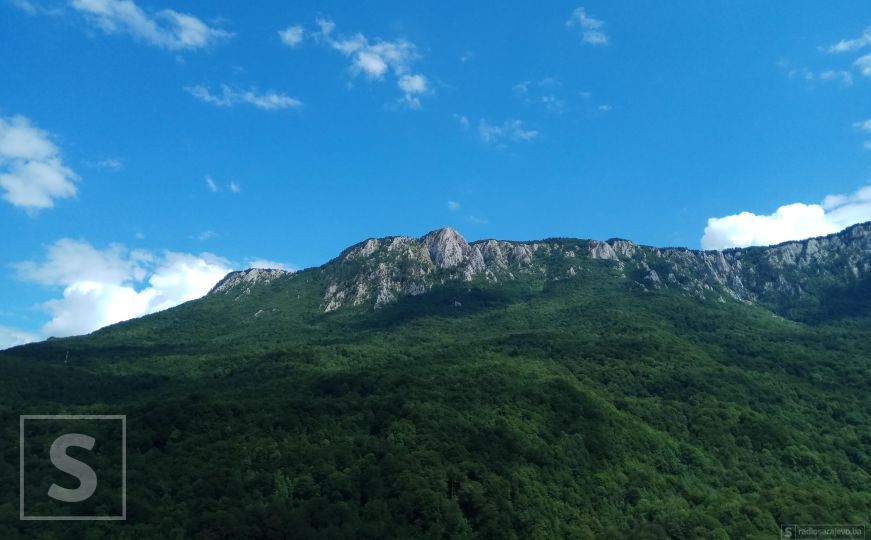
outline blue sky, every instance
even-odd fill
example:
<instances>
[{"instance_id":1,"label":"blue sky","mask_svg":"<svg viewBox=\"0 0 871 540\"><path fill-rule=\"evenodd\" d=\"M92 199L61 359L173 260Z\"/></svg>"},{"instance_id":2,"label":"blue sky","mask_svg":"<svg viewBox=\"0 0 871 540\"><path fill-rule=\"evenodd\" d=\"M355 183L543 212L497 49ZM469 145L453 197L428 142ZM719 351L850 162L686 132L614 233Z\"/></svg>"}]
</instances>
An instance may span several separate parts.
<instances>
[{"instance_id":1,"label":"blue sky","mask_svg":"<svg viewBox=\"0 0 871 540\"><path fill-rule=\"evenodd\" d=\"M270 261L298 268L321 264L349 245L370 236L417 235L449 224L469 238L528 239L562 236L603 239L618 236L648 244L714 248L764 243L827 233L871 216L871 5L866 1L765 3L753 2L504 2L498 5L462 2L206 2L171 0L0 0L0 292L0 347L25 340L88 331L102 324L164 308L197 295L226 270Z\"/></svg>"}]
</instances>

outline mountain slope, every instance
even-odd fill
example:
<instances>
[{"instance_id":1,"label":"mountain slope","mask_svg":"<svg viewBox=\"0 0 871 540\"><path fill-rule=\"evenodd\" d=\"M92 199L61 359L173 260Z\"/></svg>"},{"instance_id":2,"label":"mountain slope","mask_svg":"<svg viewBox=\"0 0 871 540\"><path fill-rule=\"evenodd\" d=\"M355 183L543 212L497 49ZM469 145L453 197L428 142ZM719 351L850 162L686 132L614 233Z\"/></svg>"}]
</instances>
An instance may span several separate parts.
<instances>
[{"instance_id":1,"label":"mountain slope","mask_svg":"<svg viewBox=\"0 0 871 540\"><path fill-rule=\"evenodd\" d=\"M868 401L871 337L866 294L871 252L867 224L822 239L719 253L645 247L623 240L600 242L556 238L537 242L467 241L449 228L416 239L396 237L363 241L323 266L296 273L254 270L231 274L204 299L86 336L45 342L0 353L0 409L6 440L16 440L18 413L93 412L128 415L129 522L123 524L75 524L67 529L16 521L17 449L7 448L0 471L4 538L41 533L80 537L84 530L114 538L637 538L772 538L781 523L866 523L871 515L871 408Z\"/></svg>"}]
</instances>

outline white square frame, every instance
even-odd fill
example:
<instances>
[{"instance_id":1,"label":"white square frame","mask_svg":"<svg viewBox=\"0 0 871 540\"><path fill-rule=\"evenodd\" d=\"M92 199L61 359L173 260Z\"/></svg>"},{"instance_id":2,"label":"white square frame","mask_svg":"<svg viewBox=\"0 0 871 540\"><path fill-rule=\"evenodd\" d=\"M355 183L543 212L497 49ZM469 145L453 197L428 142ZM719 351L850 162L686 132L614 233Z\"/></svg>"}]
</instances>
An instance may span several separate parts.
<instances>
[{"instance_id":1,"label":"white square frame","mask_svg":"<svg viewBox=\"0 0 871 540\"><path fill-rule=\"evenodd\" d=\"M44 521L124 521L127 517L127 457L126 440L127 422L126 415L75 415L62 414L58 415L19 415L19 473L20 479L19 486L20 490L19 497L19 520ZM24 426L26 420L108 420L121 421L122 425L122 511L121 515L107 516L26 516L25 511L24 488L25 484L24 477Z\"/></svg>"}]
</instances>

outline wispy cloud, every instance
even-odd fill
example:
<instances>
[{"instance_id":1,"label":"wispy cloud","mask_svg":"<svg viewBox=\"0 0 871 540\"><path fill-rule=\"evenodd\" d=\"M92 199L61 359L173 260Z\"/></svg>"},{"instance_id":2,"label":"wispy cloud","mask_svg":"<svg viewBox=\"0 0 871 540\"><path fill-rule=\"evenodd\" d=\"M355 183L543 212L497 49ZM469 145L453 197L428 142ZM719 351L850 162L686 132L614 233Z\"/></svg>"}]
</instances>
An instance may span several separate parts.
<instances>
[{"instance_id":1,"label":"wispy cloud","mask_svg":"<svg viewBox=\"0 0 871 540\"><path fill-rule=\"evenodd\" d=\"M212 230L206 230L194 235L189 235L188 239L200 241L204 241L212 239L218 237L218 233Z\"/></svg>"},{"instance_id":2,"label":"wispy cloud","mask_svg":"<svg viewBox=\"0 0 871 540\"><path fill-rule=\"evenodd\" d=\"M853 75L851 72L842 70L827 70L819 73L819 78L824 81L840 81L844 86L849 86L853 84Z\"/></svg>"},{"instance_id":3,"label":"wispy cloud","mask_svg":"<svg viewBox=\"0 0 871 540\"><path fill-rule=\"evenodd\" d=\"M865 119L867 120L855 122L853 125L854 128L866 134L871 133L871 119ZM866 150L871 150L871 140L865 140L862 147Z\"/></svg>"},{"instance_id":4,"label":"wispy cloud","mask_svg":"<svg viewBox=\"0 0 871 540\"><path fill-rule=\"evenodd\" d=\"M327 19L317 19L318 30L313 36L351 60L349 69L352 76L364 75L368 80L383 80L389 73L395 78L397 86L403 93L402 102L413 108L420 108L420 96L428 93L430 89L428 79L423 75L412 72L412 65L420 56L414 43L402 38L391 41L376 38L371 40L361 33L357 33L349 37L334 37L335 23Z\"/></svg>"},{"instance_id":5,"label":"wispy cloud","mask_svg":"<svg viewBox=\"0 0 871 540\"><path fill-rule=\"evenodd\" d=\"M871 27L867 27L863 32L862 35L857 38L846 40L842 40L828 47L827 51L831 53L841 53L859 50L871 44Z\"/></svg>"},{"instance_id":6,"label":"wispy cloud","mask_svg":"<svg viewBox=\"0 0 871 540\"><path fill-rule=\"evenodd\" d=\"M206 176L205 178L205 182L209 190L214 193L219 191L219 188L217 184L211 176Z\"/></svg>"},{"instance_id":7,"label":"wispy cloud","mask_svg":"<svg viewBox=\"0 0 871 540\"><path fill-rule=\"evenodd\" d=\"M871 54L867 54L857 59L854 63L857 68L861 72L863 76L871 77Z\"/></svg>"},{"instance_id":8,"label":"wispy cloud","mask_svg":"<svg viewBox=\"0 0 871 540\"><path fill-rule=\"evenodd\" d=\"M280 38L283 43L291 47L295 46L302 42L304 38L304 30L302 26L298 25L292 25L278 32Z\"/></svg>"},{"instance_id":9,"label":"wispy cloud","mask_svg":"<svg viewBox=\"0 0 871 540\"><path fill-rule=\"evenodd\" d=\"M56 7L52 7L46 6L41 3L28 0L9 0L10 3L22 11L30 15L45 15L55 17L63 14L63 9Z\"/></svg>"},{"instance_id":10,"label":"wispy cloud","mask_svg":"<svg viewBox=\"0 0 871 540\"><path fill-rule=\"evenodd\" d=\"M461 208L461 204L460 203L456 201L450 200L451 201L447 201L446 205L449 211L456 211L460 209Z\"/></svg>"},{"instance_id":11,"label":"wispy cloud","mask_svg":"<svg viewBox=\"0 0 871 540\"><path fill-rule=\"evenodd\" d=\"M500 124L493 124L485 119L480 119L477 124L476 134L480 140L486 144L492 144L498 146L504 146L506 142L529 141L541 135L539 131L526 128L523 121L514 119L504 121ZM469 130L473 124L467 116L456 113L452 115L455 121L465 130Z\"/></svg>"},{"instance_id":12,"label":"wispy cloud","mask_svg":"<svg viewBox=\"0 0 871 540\"><path fill-rule=\"evenodd\" d=\"M221 29L211 27L195 16L170 9L164 9L151 13L145 11L131 0L72 0L69 5L75 10L85 15L89 22L107 34L126 34L141 42L171 51L203 49L230 39L234 34Z\"/></svg>"},{"instance_id":13,"label":"wispy cloud","mask_svg":"<svg viewBox=\"0 0 871 540\"><path fill-rule=\"evenodd\" d=\"M717 218L710 218L701 241L702 249L723 249L733 247L744 247L754 245L770 245L792 240L798 240L835 233L851 225L871 220L871 186L866 186L849 195L828 195L821 204L795 203L779 207L775 212L769 215L759 215L746 211L738 214Z\"/></svg>"},{"instance_id":14,"label":"wispy cloud","mask_svg":"<svg viewBox=\"0 0 871 540\"><path fill-rule=\"evenodd\" d=\"M21 116L0 117L0 186L4 191L3 197L7 202L31 212L53 207L56 199L75 197L77 192L76 183L78 176L62 162L59 150L48 133L34 126L28 118Z\"/></svg>"},{"instance_id":15,"label":"wispy cloud","mask_svg":"<svg viewBox=\"0 0 871 540\"><path fill-rule=\"evenodd\" d=\"M579 7L574 10L569 18L565 23L567 27L576 27L580 29L583 42L592 45L597 46L608 45L609 39L603 28L605 24L604 21L594 18L588 15L584 7Z\"/></svg>"},{"instance_id":16,"label":"wispy cloud","mask_svg":"<svg viewBox=\"0 0 871 540\"><path fill-rule=\"evenodd\" d=\"M114 172L121 171L124 167L123 161L119 159L111 158L109 159L105 159L93 162L86 162L86 165L101 170Z\"/></svg>"},{"instance_id":17,"label":"wispy cloud","mask_svg":"<svg viewBox=\"0 0 871 540\"><path fill-rule=\"evenodd\" d=\"M548 112L560 114L565 112L566 106L565 100L559 96L562 84L558 78L554 77L546 77L536 81L528 80L516 84L512 87L513 95L528 104L535 104L543 106Z\"/></svg>"},{"instance_id":18,"label":"wispy cloud","mask_svg":"<svg viewBox=\"0 0 871 540\"><path fill-rule=\"evenodd\" d=\"M248 104L264 110L277 110L302 107L303 103L299 100L281 93L271 92L261 93L256 89L238 90L222 83L220 93L212 93L206 86L198 85L184 88L194 97L204 102L220 107L229 107L239 104Z\"/></svg>"},{"instance_id":19,"label":"wispy cloud","mask_svg":"<svg viewBox=\"0 0 871 540\"><path fill-rule=\"evenodd\" d=\"M222 190L220 185L216 182L212 176L208 175L205 178L205 182L207 187L211 192L216 193ZM226 184L226 189L233 193L237 193L241 192L241 185L234 181L232 181Z\"/></svg>"},{"instance_id":20,"label":"wispy cloud","mask_svg":"<svg viewBox=\"0 0 871 540\"><path fill-rule=\"evenodd\" d=\"M536 130L527 129L522 120L507 120L501 124L491 124L486 119L481 119L478 124L478 134L482 141L488 144L500 144L509 141L529 141L541 135L540 132Z\"/></svg>"},{"instance_id":21,"label":"wispy cloud","mask_svg":"<svg viewBox=\"0 0 871 540\"><path fill-rule=\"evenodd\" d=\"M782 58L777 64L787 75L791 79L803 80L810 83L815 81L828 82L839 82L844 86L851 86L854 81L853 73L849 71L830 69L818 72L812 70L805 66L792 66L788 59Z\"/></svg>"}]
</instances>

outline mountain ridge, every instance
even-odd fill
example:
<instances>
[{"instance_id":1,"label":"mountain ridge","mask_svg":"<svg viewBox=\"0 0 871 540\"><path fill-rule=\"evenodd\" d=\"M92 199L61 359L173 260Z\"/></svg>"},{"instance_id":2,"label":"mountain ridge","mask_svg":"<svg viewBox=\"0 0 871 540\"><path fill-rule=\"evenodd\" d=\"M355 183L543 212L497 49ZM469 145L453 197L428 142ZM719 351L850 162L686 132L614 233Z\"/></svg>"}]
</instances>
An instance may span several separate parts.
<instances>
[{"instance_id":1,"label":"mountain ridge","mask_svg":"<svg viewBox=\"0 0 871 540\"><path fill-rule=\"evenodd\" d=\"M434 230L420 237L394 236L367 239L350 246L325 264L296 272L273 269L249 269L228 274L209 294L228 293L244 283L246 288L303 272L324 272L329 280L322 294L322 312L331 312L348 305L371 305L376 310L403 297L420 295L447 281L498 283L517 279L520 274L540 274L551 280L575 278L589 261L602 261L616 269L617 275L637 284L641 290L674 289L701 299L714 298L722 302L727 298L742 302L760 303L778 308L803 302L819 294L821 288L856 284L871 276L871 221L825 236L786 242L770 246L755 246L722 250L698 250L682 247L653 247L618 238L603 241L571 238L552 238L524 241L485 239L469 242L455 229L448 227Z\"/></svg>"}]
</instances>

